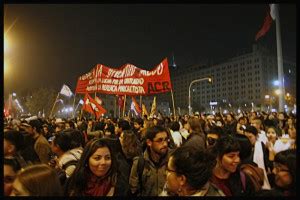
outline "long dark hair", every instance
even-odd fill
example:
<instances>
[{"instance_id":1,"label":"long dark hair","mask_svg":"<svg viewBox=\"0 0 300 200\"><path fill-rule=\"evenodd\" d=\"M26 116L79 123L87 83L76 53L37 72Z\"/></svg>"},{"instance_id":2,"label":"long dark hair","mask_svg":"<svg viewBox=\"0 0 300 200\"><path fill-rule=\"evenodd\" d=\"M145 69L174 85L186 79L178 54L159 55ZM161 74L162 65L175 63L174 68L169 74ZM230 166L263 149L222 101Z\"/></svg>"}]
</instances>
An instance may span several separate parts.
<instances>
[{"instance_id":1,"label":"long dark hair","mask_svg":"<svg viewBox=\"0 0 300 200\"><path fill-rule=\"evenodd\" d=\"M103 179L108 177L112 177L112 181L116 177L117 169L116 161L114 157L113 152L107 141L104 139L94 139L87 143L87 144L84 149L80 159L76 166L75 170L74 171L68 181L66 187L66 194L74 196L78 196L82 195L82 192L86 189L88 181L88 177L92 175L92 173L89 168L89 158L100 148L106 147L110 150L111 158L112 162L111 167L108 172ZM114 185L114 182L111 183Z\"/></svg>"}]
</instances>

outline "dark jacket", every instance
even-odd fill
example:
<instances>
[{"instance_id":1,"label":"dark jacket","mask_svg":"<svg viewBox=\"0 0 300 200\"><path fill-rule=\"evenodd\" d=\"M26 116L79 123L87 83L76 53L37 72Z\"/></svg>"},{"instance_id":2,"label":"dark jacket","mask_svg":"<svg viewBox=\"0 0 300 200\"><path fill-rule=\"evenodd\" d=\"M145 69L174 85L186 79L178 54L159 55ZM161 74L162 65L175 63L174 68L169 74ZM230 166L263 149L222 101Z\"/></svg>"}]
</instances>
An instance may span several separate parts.
<instances>
[{"instance_id":1,"label":"dark jacket","mask_svg":"<svg viewBox=\"0 0 300 200\"><path fill-rule=\"evenodd\" d=\"M230 189L232 196L254 196L255 194L255 189L249 177L245 174L245 190L243 187L242 181L239 168L238 168L235 173L232 173L229 178L227 183L227 187ZM211 178L211 182L217 186L213 180Z\"/></svg>"},{"instance_id":2,"label":"dark jacket","mask_svg":"<svg viewBox=\"0 0 300 200\"><path fill-rule=\"evenodd\" d=\"M187 145L191 146L198 147L205 149L205 136L204 134L200 135L197 133L191 133L187 140L186 141L183 145Z\"/></svg>"}]
</instances>

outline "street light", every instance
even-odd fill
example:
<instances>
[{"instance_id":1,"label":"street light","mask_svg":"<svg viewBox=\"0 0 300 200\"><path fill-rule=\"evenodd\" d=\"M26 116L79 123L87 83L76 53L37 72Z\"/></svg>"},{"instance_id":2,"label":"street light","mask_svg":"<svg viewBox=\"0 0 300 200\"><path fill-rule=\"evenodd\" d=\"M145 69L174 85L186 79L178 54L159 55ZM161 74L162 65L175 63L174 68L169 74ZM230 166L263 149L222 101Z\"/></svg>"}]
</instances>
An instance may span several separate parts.
<instances>
[{"instance_id":1,"label":"street light","mask_svg":"<svg viewBox=\"0 0 300 200\"><path fill-rule=\"evenodd\" d=\"M206 80L210 83L212 83L212 78L210 77L206 77L204 78L196 79L192 81L191 82L189 86L189 97L188 95L189 103L188 101L189 105L188 107L189 111L189 115L193 114L192 113L191 102L191 88L192 84L198 82Z\"/></svg>"}]
</instances>

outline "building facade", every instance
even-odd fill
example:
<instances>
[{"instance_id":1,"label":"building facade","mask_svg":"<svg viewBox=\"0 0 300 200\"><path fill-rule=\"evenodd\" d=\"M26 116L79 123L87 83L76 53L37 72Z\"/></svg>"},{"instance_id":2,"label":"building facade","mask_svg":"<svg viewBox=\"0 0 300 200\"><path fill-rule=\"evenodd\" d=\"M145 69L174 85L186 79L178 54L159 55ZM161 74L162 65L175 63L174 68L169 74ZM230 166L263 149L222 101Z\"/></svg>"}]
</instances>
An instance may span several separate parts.
<instances>
[{"instance_id":1,"label":"building facade","mask_svg":"<svg viewBox=\"0 0 300 200\"><path fill-rule=\"evenodd\" d=\"M278 108L278 97L275 92L278 86L274 85L274 81L278 79L277 57L264 47L255 44L250 52L228 59L223 62L216 64L203 64L184 67L170 70L174 93L176 108L178 113L183 114L188 112L188 100L189 86L192 80L207 77L211 77L214 82L203 81L195 83L191 86L191 106L194 111L213 111L241 109L246 110L250 108L265 110L273 108ZM291 104L290 108L294 102L290 100L295 99L296 91L296 66L295 62L284 60L284 77L285 91L288 97L286 101Z\"/></svg>"}]
</instances>

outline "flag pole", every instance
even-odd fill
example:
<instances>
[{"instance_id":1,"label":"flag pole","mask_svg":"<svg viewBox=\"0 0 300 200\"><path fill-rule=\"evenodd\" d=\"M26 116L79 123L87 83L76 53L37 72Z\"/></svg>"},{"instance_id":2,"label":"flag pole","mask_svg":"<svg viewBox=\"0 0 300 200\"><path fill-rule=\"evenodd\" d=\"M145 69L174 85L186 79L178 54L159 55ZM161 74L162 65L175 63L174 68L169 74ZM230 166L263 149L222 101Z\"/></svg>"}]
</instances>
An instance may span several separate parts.
<instances>
[{"instance_id":1,"label":"flag pole","mask_svg":"<svg viewBox=\"0 0 300 200\"><path fill-rule=\"evenodd\" d=\"M174 100L173 89L171 89L171 94L173 107L173 111L174 117L176 116L175 109L175 104Z\"/></svg>"},{"instance_id":2,"label":"flag pole","mask_svg":"<svg viewBox=\"0 0 300 200\"><path fill-rule=\"evenodd\" d=\"M140 107L142 107L142 96L140 94Z\"/></svg>"},{"instance_id":3,"label":"flag pole","mask_svg":"<svg viewBox=\"0 0 300 200\"><path fill-rule=\"evenodd\" d=\"M117 104L117 100L118 100L117 96L115 96L115 100L114 109L114 117L118 116L117 115L116 112Z\"/></svg>"},{"instance_id":4,"label":"flag pole","mask_svg":"<svg viewBox=\"0 0 300 200\"><path fill-rule=\"evenodd\" d=\"M123 119L125 117L125 113L126 101L126 97L128 96L125 95L124 103L123 108Z\"/></svg>"},{"instance_id":5,"label":"flag pole","mask_svg":"<svg viewBox=\"0 0 300 200\"><path fill-rule=\"evenodd\" d=\"M59 96L59 91L58 94L52 107L49 117L51 118L52 116L53 111L55 106L57 102L57 100Z\"/></svg>"},{"instance_id":6,"label":"flag pole","mask_svg":"<svg viewBox=\"0 0 300 200\"><path fill-rule=\"evenodd\" d=\"M284 97L285 95L284 80L283 64L282 51L281 36L280 27L279 8L278 4L276 4L274 5L276 18L275 17L276 23L276 35L277 51L277 55L278 71L279 89L280 90L279 99L279 106L278 110L279 112L283 112L284 110L284 103L285 105Z\"/></svg>"},{"instance_id":7,"label":"flag pole","mask_svg":"<svg viewBox=\"0 0 300 200\"><path fill-rule=\"evenodd\" d=\"M73 107L73 118L75 118L75 105L76 93L74 94Z\"/></svg>"}]
</instances>

